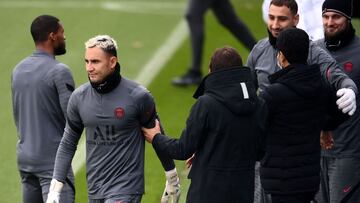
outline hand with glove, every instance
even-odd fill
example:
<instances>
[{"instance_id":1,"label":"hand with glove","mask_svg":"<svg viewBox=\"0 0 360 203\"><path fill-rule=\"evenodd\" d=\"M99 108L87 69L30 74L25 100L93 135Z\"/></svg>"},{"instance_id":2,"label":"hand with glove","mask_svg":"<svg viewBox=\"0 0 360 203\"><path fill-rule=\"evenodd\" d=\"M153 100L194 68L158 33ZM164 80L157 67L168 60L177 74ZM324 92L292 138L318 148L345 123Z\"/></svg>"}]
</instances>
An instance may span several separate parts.
<instances>
[{"instance_id":1,"label":"hand with glove","mask_svg":"<svg viewBox=\"0 0 360 203\"><path fill-rule=\"evenodd\" d=\"M343 113L349 113L347 114L351 116L355 113L356 109L356 98L355 94L353 90L348 88L341 88L336 93L339 98L336 102L336 105L337 103L339 109L341 109Z\"/></svg>"},{"instance_id":2,"label":"hand with glove","mask_svg":"<svg viewBox=\"0 0 360 203\"><path fill-rule=\"evenodd\" d=\"M174 203L178 203L178 202L180 198L181 191L180 189L179 178L175 167L174 169L165 172L166 178L166 185L161 199L161 203L169 203L167 202Z\"/></svg>"},{"instance_id":3,"label":"hand with glove","mask_svg":"<svg viewBox=\"0 0 360 203\"><path fill-rule=\"evenodd\" d=\"M60 194L63 187L63 183L59 181L55 180L57 179L52 179L49 189L49 193L48 194L46 203L59 203L60 198Z\"/></svg>"}]
</instances>

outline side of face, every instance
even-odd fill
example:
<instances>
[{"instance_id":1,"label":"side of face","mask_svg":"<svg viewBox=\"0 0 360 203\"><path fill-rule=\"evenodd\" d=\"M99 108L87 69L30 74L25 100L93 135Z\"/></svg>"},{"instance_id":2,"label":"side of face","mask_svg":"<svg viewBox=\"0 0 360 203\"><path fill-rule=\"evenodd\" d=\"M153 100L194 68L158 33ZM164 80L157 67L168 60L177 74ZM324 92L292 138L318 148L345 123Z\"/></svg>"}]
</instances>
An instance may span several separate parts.
<instances>
[{"instance_id":1,"label":"side of face","mask_svg":"<svg viewBox=\"0 0 360 203\"><path fill-rule=\"evenodd\" d=\"M53 42L54 51L54 55L62 55L66 53L66 47L65 40L64 29L61 23L59 21L59 28L56 33L50 33L50 38Z\"/></svg>"},{"instance_id":2,"label":"side of face","mask_svg":"<svg viewBox=\"0 0 360 203\"><path fill-rule=\"evenodd\" d=\"M268 29L272 35L272 36L276 38L279 36L280 32L288 28L289 28L293 27L297 25L299 21L299 14L293 15L290 10L287 6L278 6L271 4L269 8L269 17L267 23Z\"/></svg>"},{"instance_id":3,"label":"side of face","mask_svg":"<svg viewBox=\"0 0 360 203\"><path fill-rule=\"evenodd\" d=\"M97 47L93 47L91 48L86 48L85 55L85 61L86 71L87 71L90 82L95 83L102 83L107 76L114 72L117 60L116 56L112 56L102 50L101 48Z\"/></svg>"},{"instance_id":4,"label":"side of face","mask_svg":"<svg viewBox=\"0 0 360 203\"><path fill-rule=\"evenodd\" d=\"M324 33L327 38L332 38L337 36L346 30L349 23L348 22L347 18L340 14L335 12L325 12L322 16L323 25L324 29Z\"/></svg>"}]
</instances>

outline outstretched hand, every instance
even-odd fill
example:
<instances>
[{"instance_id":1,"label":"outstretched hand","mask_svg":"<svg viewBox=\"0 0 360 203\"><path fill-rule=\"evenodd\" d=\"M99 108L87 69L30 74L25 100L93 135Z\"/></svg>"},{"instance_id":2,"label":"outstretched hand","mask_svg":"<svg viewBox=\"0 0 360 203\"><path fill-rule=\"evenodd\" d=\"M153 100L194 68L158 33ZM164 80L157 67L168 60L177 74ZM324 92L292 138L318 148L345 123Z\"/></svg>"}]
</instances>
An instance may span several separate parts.
<instances>
[{"instance_id":1,"label":"outstretched hand","mask_svg":"<svg viewBox=\"0 0 360 203\"><path fill-rule=\"evenodd\" d=\"M161 133L160 124L158 120L156 118L155 123L155 127L153 128L148 128L150 129L143 127L141 128L145 137L146 141L149 141L147 142L152 143L152 141L155 135L159 133Z\"/></svg>"},{"instance_id":2,"label":"outstretched hand","mask_svg":"<svg viewBox=\"0 0 360 203\"><path fill-rule=\"evenodd\" d=\"M355 113L356 109L356 96L353 90L348 88L341 88L343 89L339 89L336 94L340 98L336 101L336 105L337 103L339 109L341 109L343 113L346 113L351 116Z\"/></svg>"}]
</instances>

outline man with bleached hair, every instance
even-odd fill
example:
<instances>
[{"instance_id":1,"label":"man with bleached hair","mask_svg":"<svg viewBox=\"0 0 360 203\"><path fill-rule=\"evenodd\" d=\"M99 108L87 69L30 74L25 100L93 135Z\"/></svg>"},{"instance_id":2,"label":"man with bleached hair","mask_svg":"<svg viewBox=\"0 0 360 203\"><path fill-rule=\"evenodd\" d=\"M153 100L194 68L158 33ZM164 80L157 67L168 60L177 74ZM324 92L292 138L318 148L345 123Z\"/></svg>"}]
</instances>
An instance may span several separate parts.
<instances>
[{"instance_id":1,"label":"man with bleached hair","mask_svg":"<svg viewBox=\"0 0 360 203\"><path fill-rule=\"evenodd\" d=\"M157 115L153 98L146 88L120 75L120 66L118 62L116 41L108 35L101 35L90 39L85 44L85 64L88 75L89 81L75 90L70 99L67 111L67 122L64 135L57 152L54 173L48 203L58 202L64 180L84 128L86 129L86 155L87 183L89 203L140 203L144 190L144 157L145 141L140 127L154 127ZM165 202L171 195L176 203L180 194L179 180L173 160L158 154L165 170L167 182L162 201Z\"/></svg>"}]
</instances>

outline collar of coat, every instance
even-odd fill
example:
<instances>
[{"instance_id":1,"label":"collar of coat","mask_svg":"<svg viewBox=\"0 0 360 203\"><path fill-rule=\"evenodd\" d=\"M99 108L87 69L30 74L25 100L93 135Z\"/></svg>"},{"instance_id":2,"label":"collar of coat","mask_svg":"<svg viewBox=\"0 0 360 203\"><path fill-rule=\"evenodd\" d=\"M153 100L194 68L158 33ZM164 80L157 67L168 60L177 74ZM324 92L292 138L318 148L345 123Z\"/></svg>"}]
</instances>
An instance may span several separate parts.
<instances>
[{"instance_id":1,"label":"collar of coat","mask_svg":"<svg viewBox=\"0 0 360 203\"><path fill-rule=\"evenodd\" d=\"M246 67L234 66L236 67L223 68L225 69L218 70L208 74L206 77L205 76L195 92L193 96L196 99L204 94L207 89L212 87L221 86L225 86L229 84L231 84L235 82L244 82L253 81L252 78L250 68Z\"/></svg>"}]
</instances>

